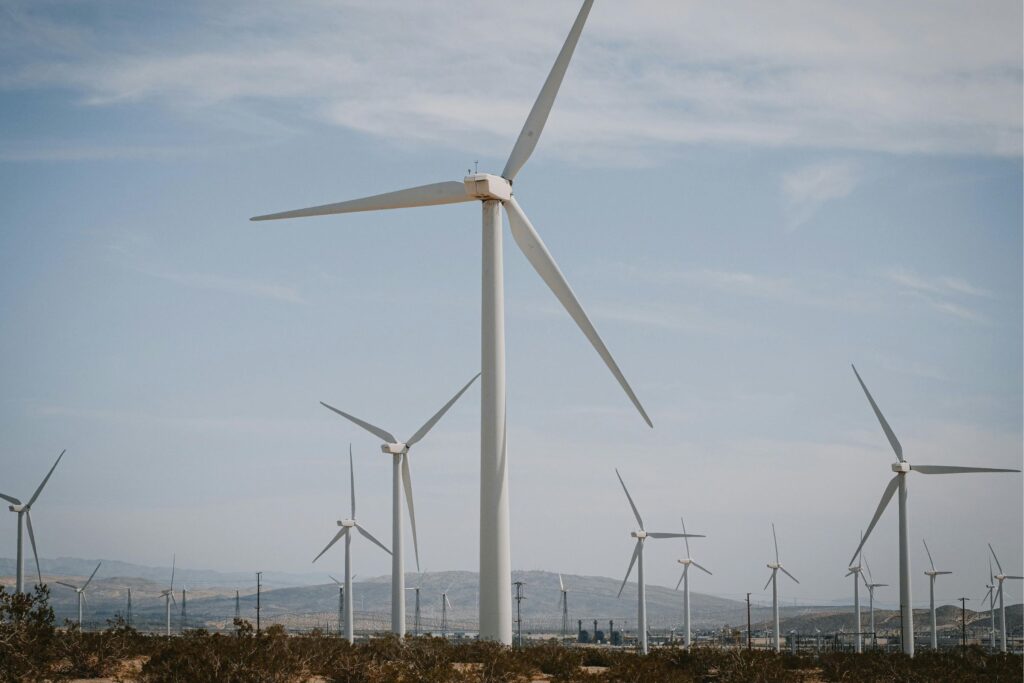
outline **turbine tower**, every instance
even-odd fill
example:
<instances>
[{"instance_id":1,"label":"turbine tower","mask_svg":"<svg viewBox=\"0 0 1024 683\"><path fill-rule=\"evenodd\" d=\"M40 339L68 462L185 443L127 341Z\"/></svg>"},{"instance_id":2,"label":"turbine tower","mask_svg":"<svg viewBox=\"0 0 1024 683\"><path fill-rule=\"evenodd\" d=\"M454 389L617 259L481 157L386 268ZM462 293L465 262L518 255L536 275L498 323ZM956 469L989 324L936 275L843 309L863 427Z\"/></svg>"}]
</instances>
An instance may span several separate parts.
<instances>
[{"instance_id":1,"label":"turbine tower","mask_svg":"<svg viewBox=\"0 0 1024 683\"><path fill-rule=\"evenodd\" d=\"M421 591L422 575L418 573L417 580L417 585L412 587L408 587L404 590L410 591L414 591L414 621L413 632L415 636L420 636L421 620L420 591Z\"/></svg>"},{"instance_id":2,"label":"turbine tower","mask_svg":"<svg viewBox=\"0 0 1024 683\"><path fill-rule=\"evenodd\" d=\"M562 611L562 631L561 635L563 643L566 639L569 627L568 600L568 591L565 586L562 575L559 572L558 577L559 578L560 594L559 605Z\"/></svg>"},{"instance_id":3,"label":"turbine tower","mask_svg":"<svg viewBox=\"0 0 1024 683\"><path fill-rule=\"evenodd\" d=\"M768 568L772 569L772 573L764 588L767 589L768 585L772 584L773 612L773 646L776 653L780 652L781 647L780 642L779 621L780 623L777 583L777 572L781 570L785 574L795 582L799 584L799 581L783 567L779 559L777 539L774 524L772 524L773 541L775 550L775 562L766 564Z\"/></svg>"},{"instance_id":4,"label":"turbine tower","mask_svg":"<svg viewBox=\"0 0 1024 683\"><path fill-rule=\"evenodd\" d=\"M847 577L853 576L854 597L855 627L855 653L863 653L862 640L862 630L861 613L859 595L859 583L858 579L863 579L862 575L861 556L859 553L856 558L856 563L848 567Z\"/></svg>"},{"instance_id":5,"label":"turbine tower","mask_svg":"<svg viewBox=\"0 0 1024 683\"><path fill-rule=\"evenodd\" d=\"M97 572L102 563L100 561L85 583L80 588L71 584L59 581L55 582L59 584L72 589L76 592L78 600L78 623L79 629L82 629L83 623L83 604L85 601L85 590ZM129 594L129 606L130 604L130 592Z\"/></svg>"},{"instance_id":6,"label":"turbine tower","mask_svg":"<svg viewBox=\"0 0 1024 683\"><path fill-rule=\"evenodd\" d=\"M938 650L937 627L937 622L934 591L935 580L938 575L952 574L952 571L936 571L934 563L925 539L922 539L929 561L932 570L923 572L929 577L930 585L930 615L931 637L931 646L932 650Z\"/></svg>"},{"instance_id":7,"label":"turbine tower","mask_svg":"<svg viewBox=\"0 0 1024 683\"><path fill-rule=\"evenodd\" d=\"M340 520L336 523L341 528L322 551L313 559L314 563L341 538L345 537L345 550L344 591L348 598L344 603L344 634L349 643L354 643L353 610L351 560L351 554L350 550L352 537L350 529L354 528L362 535L389 554L392 552L382 544L371 534L356 522L356 505L354 483L354 467L350 446L350 479L351 515L349 519Z\"/></svg>"},{"instance_id":8,"label":"turbine tower","mask_svg":"<svg viewBox=\"0 0 1024 683\"><path fill-rule=\"evenodd\" d=\"M875 625L875 619L873 601L874 592L876 588L887 587L889 584L878 583L874 583L870 568L866 557L862 556L862 558L867 575L867 579L863 579L863 572L861 575L869 594L869 617L870 629L872 636L872 646L877 648L877 639Z\"/></svg>"},{"instance_id":9,"label":"turbine tower","mask_svg":"<svg viewBox=\"0 0 1024 683\"><path fill-rule=\"evenodd\" d=\"M984 472L1019 472L1019 470L1009 469L929 465L912 465L904 459L902 446L871 395L855 367L851 366L899 462L892 464L892 471L896 473L885 488L880 502L859 546L852 556L855 558L895 493L899 490L899 544L901 635L904 653L910 656L914 656L914 636L911 591L909 548L909 533L907 509L907 484L906 475L912 470L926 475L937 474L950 474Z\"/></svg>"},{"instance_id":10,"label":"turbine tower","mask_svg":"<svg viewBox=\"0 0 1024 683\"><path fill-rule=\"evenodd\" d=\"M696 562L692 558L688 541L688 537L684 536L684 540L687 556L683 559L679 559L678 562L683 565L683 571L675 590L678 590L681 583L684 589L683 593L684 601L684 643L686 648L691 647L691 624L690 599L688 573L690 566L694 566L708 574L713 575L710 571ZM685 520L681 517L681 521L684 534L686 534Z\"/></svg>"},{"instance_id":11,"label":"turbine tower","mask_svg":"<svg viewBox=\"0 0 1024 683\"><path fill-rule=\"evenodd\" d=\"M402 637L406 632L405 613L405 572L403 552L402 513L402 492L404 488L412 532L417 570L419 570L418 543L416 530L409 459L410 448L423 438L480 375L479 372L453 397L406 441L402 443L389 432L322 402L325 407L384 440L381 449L383 453L392 456L393 474L392 507L392 593L391 597L392 617L392 633Z\"/></svg>"},{"instance_id":12,"label":"turbine tower","mask_svg":"<svg viewBox=\"0 0 1024 683\"><path fill-rule=\"evenodd\" d=\"M644 541L648 538L675 538L702 537L702 535L670 532L647 532L644 528L644 524L635 504L617 469L616 474L628 500L639 527L629 535L636 539L634 550L626 575L618 593L617 597L621 597L622 592L631 574L634 564L637 564L638 590L638 634L641 654L648 654L645 584L644 576L643 553Z\"/></svg>"},{"instance_id":13,"label":"turbine tower","mask_svg":"<svg viewBox=\"0 0 1024 683\"><path fill-rule=\"evenodd\" d=\"M459 181L441 182L354 200L256 217L251 220L267 220L480 201L482 205L481 431L480 522L480 593L479 618L481 639L512 643L511 581L509 521L508 470L506 455L506 414L504 318L502 205L507 213L513 240L590 342L648 425L654 425L598 334L555 261L511 191L513 181L534 150L547 119L594 0L585 0L562 48L528 116L501 175L474 173Z\"/></svg>"},{"instance_id":14,"label":"turbine tower","mask_svg":"<svg viewBox=\"0 0 1024 683\"><path fill-rule=\"evenodd\" d=\"M126 625L130 628L132 625L132 598L131 589L130 585L127 589L126 621Z\"/></svg>"},{"instance_id":15,"label":"turbine tower","mask_svg":"<svg viewBox=\"0 0 1024 683\"><path fill-rule=\"evenodd\" d=\"M450 588L442 591L442 609L441 632L441 636L444 640L447 636L448 623L447 618L447 610L452 607L451 603L448 597L448 591Z\"/></svg>"},{"instance_id":16,"label":"turbine tower","mask_svg":"<svg viewBox=\"0 0 1024 683\"><path fill-rule=\"evenodd\" d=\"M173 583L176 561L176 555L172 553L172 569L169 587L159 594L165 599L165 610L166 632L167 637L171 635L171 603L176 601L173 594Z\"/></svg>"},{"instance_id":17,"label":"turbine tower","mask_svg":"<svg viewBox=\"0 0 1024 683\"><path fill-rule=\"evenodd\" d=\"M987 591L986 595L981 599L982 603L987 597L990 607L990 649L995 652L996 646L996 633L995 610L995 592L996 588L994 575L991 558L989 559L990 575L990 579L988 584L986 584Z\"/></svg>"},{"instance_id":18,"label":"turbine tower","mask_svg":"<svg viewBox=\"0 0 1024 683\"><path fill-rule=\"evenodd\" d=\"M998 593L1000 616L1000 625L1001 635L1000 650L1003 654L1007 652L1007 631L1003 587L1004 580L1024 580L1024 576L1014 576L1005 574L990 542L988 545L994 559L999 572L993 577L998 583Z\"/></svg>"},{"instance_id":19,"label":"turbine tower","mask_svg":"<svg viewBox=\"0 0 1024 683\"><path fill-rule=\"evenodd\" d=\"M24 593L23 525L23 521L26 523L36 565L39 584L42 585L41 572L31 519L30 510L66 451L60 454L55 462L27 503L23 504L15 497L0 493L0 498L11 503L8 510L17 513L16 583L15 593Z\"/></svg>"}]
</instances>

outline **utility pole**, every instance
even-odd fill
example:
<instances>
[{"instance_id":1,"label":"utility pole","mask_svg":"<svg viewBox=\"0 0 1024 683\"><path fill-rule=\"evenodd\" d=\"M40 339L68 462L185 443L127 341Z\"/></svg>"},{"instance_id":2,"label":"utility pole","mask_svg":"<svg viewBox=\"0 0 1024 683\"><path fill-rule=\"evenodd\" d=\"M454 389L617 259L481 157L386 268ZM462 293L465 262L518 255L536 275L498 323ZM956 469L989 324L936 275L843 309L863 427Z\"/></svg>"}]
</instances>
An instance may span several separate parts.
<instances>
[{"instance_id":1,"label":"utility pole","mask_svg":"<svg viewBox=\"0 0 1024 683\"><path fill-rule=\"evenodd\" d=\"M614 640L613 641L614 631L614 620L609 620L609 632L607 640L608 644L613 644Z\"/></svg>"},{"instance_id":2,"label":"utility pole","mask_svg":"<svg viewBox=\"0 0 1024 683\"><path fill-rule=\"evenodd\" d=\"M970 598L964 597L959 598L962 605L962 647L966 652L966 613L965 604Z\"/></svg>"},{"instance_id":3,"label":"utility pole","mask_svg":"<svg viewBox=\"0 0 1024 683\"><path fill-rule=\"evenodd\" d=\"M126 618L127 626L131 628L132 622L132 600L131 587L128 587L127 592L127 601Z\"/></svg>"},{"instance_id":4,"label":"utility pole","mask_svg":"<svg viewBox=\"0 0 1024 683\"><path fill-rule=\"evenodd\" d=\"M747 611L747 645L748 651L752 649L751 628L751 607L750 598L751 594L749 591L746 595Z\"/></svg>"},{"instance_id":5,"label":"utility pole","mask_svg":"<svg viewBox=\"0 0 1024 683\"><path fill-rule=\"evenodd\" d=\"M256 608L257 634L261 633L260 632L260 628L261 622L260 618L261 604L260 597L261 599L261 576L263 572L256 572L257 578L257 603Z\"/></svg>"},{"instance_id":6,"label":"utility pole","mask_svg":"<svg viewBox=\"0 0 1024 683\"><path fill-rule=\"evenodd\" d=\"M597 638L598 622L595 618L593 621L593 641L595 644L598 642Z\"/></svg>"},{"instance_id":7,"label":"utility pole","mask_svg":"<svg viewBox=\"0 0 1024 683\"><path fill-rule=\"evenodd\" d=\"M515 597L516 603L516 609L517 637L518 647L522 648L522 632L521 609L521 601L526 599L522 592L522 588L525 584L521 581L517 581L513 583L516 589L516 593Z\"/></svg>"},{"instance_id":8,"label":"utility pole","mask_svg":"<svg viewBox=\"0 0 1024 683\"><path fill-rule=\"evenodd\" d=\"M241 619L240 606L240 597L239 592L240 591L236 590L235 603L235 609L234 618L236 621Z\"/></svg>"}]
</instances>

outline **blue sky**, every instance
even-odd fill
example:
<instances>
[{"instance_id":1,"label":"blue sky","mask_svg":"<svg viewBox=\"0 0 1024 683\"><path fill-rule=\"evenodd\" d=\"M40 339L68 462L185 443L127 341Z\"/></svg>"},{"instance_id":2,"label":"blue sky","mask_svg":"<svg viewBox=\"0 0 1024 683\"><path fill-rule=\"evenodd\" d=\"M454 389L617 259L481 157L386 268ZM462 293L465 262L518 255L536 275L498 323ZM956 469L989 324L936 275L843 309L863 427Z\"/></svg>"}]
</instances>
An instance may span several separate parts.
<instances>
[{"instance_id":1,"label":"blue sky","mask_svg":"<svg viewBox=\"0 0 1024 683\"><path fill-rule=\"evenodd\" d=\"M650 431L510 239L505 242L513 566L618 576L628 564L630 515L612 469L619 466L651 528L674 530L680 513L709 538L693 549L714 574L695 589L735 597L764 586L775 520L786 566L802 580L782 595L811 602L846 597L845 564L889 477L892 454L848 366L855 362L914 463L1022 466L1022 20L1020 3L787 4L597 3L537 152L516 181L516 193L655 422ZM108 557L158 565L175 550L184 565L305 571L347 506L344 452L354 443L361 519L380 537L390 523L390 469L373 438L317 406L321 399L407 437L479 368L479 217L469 205L253 225L248 216L462 177L468 167L499 172L575 13L577 4L438 2L174 3L0 2L0 406L0 491L27 497L61 448L69 453L34 512L41 554ZM1023 563L1022 476L911 477L914 576L924 569L922 535L953 576L939 585L943 601L984 593L986 540L993 541L1007 570ZM424 570L477 568L479 394L471 390L411 456ZM884 516L866 548L877 579L896 583L895 509ZM681 547L658 542L649 549L648 580L674 585ZM359 574L387 573L388 559L368 552L356 559ZM14 552L13 514L0 529L0 547ZM922 575L915 602L928 599Z\"/></svg>"}]
</instances>

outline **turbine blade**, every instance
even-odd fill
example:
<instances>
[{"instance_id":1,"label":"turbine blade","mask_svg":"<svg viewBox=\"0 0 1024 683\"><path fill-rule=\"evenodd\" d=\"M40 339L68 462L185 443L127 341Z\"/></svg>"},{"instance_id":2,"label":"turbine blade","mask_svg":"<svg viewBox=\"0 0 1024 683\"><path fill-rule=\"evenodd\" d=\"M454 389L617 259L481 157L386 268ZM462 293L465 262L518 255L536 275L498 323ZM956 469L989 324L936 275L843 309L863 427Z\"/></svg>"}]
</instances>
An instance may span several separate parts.
<instances>
[{"instance_id":1,"label":"turbine blade","mask_svg":"<svg viewBox=\"0 0 1024 683\"><path fill-rule=\"evenodd\" d=\"M636 519L639 525L640 529L644 529L644 525L641 517L627 488L622 478L616 467L615 472L623 488Z\"/></svg>"},{"instance_id":2,"label":"turbine blade","mask_svg":"<svg viewBox=\"0 0 1024 683\"><path fill-rule=\"evenodd\" d=\"M22 503L17 498L0 493L0 499L6 500L14 505L19 505Z\"/></svg>"},{"instance_id":3,"label":"turbine blade","mask_svg":"<svg viewBox=\"0 0 1024 683\"><path fill-rule=\"evenodd\" d=\"M674 538L701 537L705 536L698 534L689 534L670 532L648 532L648 536L652 538Z\"/></svg>"},{"instance_id":4,"label":"turbine blade","mask_svg":"<svg viewBox=\"0 0 1024 683\"><path fill-rule=\"evenodd\" d=\"M766 590L773 580L775 576L774 570L762 590Z\"/></svg>"},{"instance_id":5,"label":"turbine blade","mask_svg":"<svg viewBox=\"0 0 1024 683\"><path fill-rule=\"evenodd\" d=\"M176 561L176 554L172 554L172 571L170 583L170 589L173 590Z\"/></svg>"},{"instance_id":6,"label":"turbine blade","mask_svg":"<svg viewBox=\"0 0 1024 683\"><path fill-rule=\"evenodd\" d=\"M340 581L331 575L328 574L329 578L331 578L337 585L341 586L345 585Z\"/></svg>"},{"instance_id":7,"label":"turbine blade","mask_svg":"<svg viewBox=\"0 0 1024 683\"><path fill-rule=\"evenodd\" d=\"M862 555L862 560L869 579L873 582L873 578L871 572L866 556ZM861 536L863 540L863 532ZM860 552L862 553L862 549Z\"/></svg>"},{"instance_id":8,"label":"turbine blade","mask_svg":"<svg viewBox=\"0 0 1024 683\"><path fill-rule=\"evenodd\" d=\"M362 527L356 523L356 528L359 532L363 536L378 546L383 550L389 554L392 554L390 550L385 546L371 534Z\"/></svg>"},{"instance_id":9,"label":"turbine blade","mask_svg":"<svg viewBox=\"0 0 1024 683\"><path fill-rule=\"evenodd\" d=\"M406 443L410 447L422 439L471 385L482 373L478 373L461 389L435 414L422 426L417 431Z\"/></svg>"},{"instance_id":10,"label":"turbine blade","mask_svg":"<svg viewBox=\"0 0 1024 683\"><path fill-rule=\"evenodd\" d=\"M773 539L775 554L776 564L780 564L777 539L775 527L773 522L772 527Z\"/></svg>"},{"instance_id":11,"label":"turbine blade","mask_svg":"<svg viewBox=\"0 0 1024 683\"><path fill-rule=\"evenodd\" d=\"M504 205L509 218L510 228L515 241L534 269L546 283L586 337L610 370L649 427L654 427L652 422L607 348L589 319L574 293L538 234L513 196Z\"/></svg>"},{"instance_id":12,"label":"turbine blade","mask_svg":"<svg viewBox=\"0 0 1024 683\"><path fill-rule=\"evenodd\" d=\"M394 443L398 440L389 432L344 412L332 406L321 401L320 404L326 408L338 414L373 434L388 443Z\"/></svg>"},{"instance_id":13,"label":"turbine blade","mask_svg":"<svg viewBox=\"0 0 1024 683\"><path fill-rule=\"evenodd\" d=\"M709 575L714 575L710 571L701 565L696 562L691 560L691 563L699 569L700 569Z\"/></svg>"},{"instance_id":14,"label":"turbine blade","mask_svg":"<svg viewBox=\"0 0 1024 683\"><path fill-rule=\"evenodd\" d=\"M1003 570L996 554L990 542L988 546L993 557L995 559L996 565L1000 573L1003 574Z\"/></svg>"},{"instance_id":15,"label":"turbine blade","mask_svg":"<svg viewBox=\"0 0 1024 683\"><path fill-rule=\"evenodd\" d=\"M55 583L72 589L77 591L78 590L77 586L72 585L61 581L55 581Z\"/></svg>"},{"instance_id":16,"label":"turbine blade","mask_svg":"<svg viewBox=\"0 0 1024 683\"><path fill-rule=\"evenodd\" d=\"M411 478L411 474L408 453L402 454L402 474L404 490L411 526L414 545L414 553L418 572L420 568L418 554L418 540L415 519Z\"/></svg>"},{"instance_id":17,"label":"turbine blade","mask_svg":"<svg viewBox=\"0 0 1024 683\"><path fill-rule=\"evenodd\" d=\"M687 557L689 560L691 552L688 541L688 537L684 535L684 541L686 549ZM684 534L686 534L685 519L681 516L680 518Z\"/></svg>"},{"instance_id":18,"label":"turbine blade","mask_svg":"<svg viewBox=\"0 0 1024 683\"><path fill-rule=\"evenodd\" d=\"M850 561L851 566L863 546L897 489L899 483L898 479L900 475L896 474L890 481L884 491L882 497L874 515L857 548Z\"/></svg>"},{"instance_id":19,"label":"turbine blade","mask_svg":"<svg viewBox=\"0 0 1024 683\"><path fill-rule=\"evenodd\" d=\"M458 203L471 201L476 198L467 193L464 183L456 181L445 181L352 200L271 214L257 216L250 219L252 221L262 221L338 214Z\"/></svg>"},{"instance_id":20,"label":"turbine blade","mask_svg":"<svg viewBox=\"0 0 1024 683\"><path fill-rule=\"evenodd\" d=\"M26 507L31 507L38 497L45 486L56 467L59 463L66 451L67 450L63 450L57 459L28 502Z\"/></svg>"},{"instance_id":21,"label":"turbine blade","mask_svg":"<svg viewBox=\"0 0 1024 683\"><path fill-rule=\"evenodd\" d=\"M779 569L790 578L795 582L799 584L799 582L796 578L783 567L780 566Z\"/></svg>"},{"instance_id":22,"label":"turbine blade","mask_svg":"<svg viewBox=\"0 0 1024 683\"><path fill-rule=\"evenodd\" d=\"M82 587L82 591L86 590L85 589L93 579L102 563L103 562L99 562L87 581Z\"/></svg>"},{"instance_id":23,"label":"turbine blade","mask_svg":"<svg viewBox=\"0 0 1024 683\"><path fill-rule=\"evenodd\" d=\"M851 364L856 377L862 388L875 414L900 462L904 462L902 447L894 433L873 398L860 376L855 367Z\"/></svg>"},{"instance_id":24,"label":"turbine blade","mask_svg":"<svg viewBox=\"0 0 1024 683\"><path fill-rule=\"evenodd\" d=\"M534 149L541 134L553 104L594 0L585 0L561 50L530 112L502 173L503 177L511 181L526 162Z\"/></svg>"},{"instance_id":25,"label":"turbine blade","mask_svg":"<svg viewBox=\"0 0 1024 683\"><path fill-rule=\"evenodd\" d=\"M685 567L683 572L682 572L675 588L678 592L680 585L681 585L683 580L686 575L686 571Z\"/></svg>"},{"instance_id":26,"label":"turbine blade","mask_svg":"<svg viewBox=\"0 0 1024 683\"><path fill-rule=\"evenodd\" d=\"M990 583L994 583L994 573L992 567L992 562L990 558L989 560L990 576ZM991 544L989 544L990 550L991 548Z\"/></svg>"},{"instance_id":27,"label":"turbine blade","mask_svg":"<svg viewBox=\"0 0 1024 683\"><path fill-rule=\"evenodd\" d=\"M349 527L342 527L332 539L318 555L316 556L312 562L314 563L329 549L348 532Z\"/></svg>"},{"instance_id":28,"label":"turbine blade","mask_svg":"<svg viewBox=\"0 0 1024 683\"><path fill-rule=\"evenodd\" d=\"M39 585L42 585L41 572L32 523L30 510L26 510L26 518L27 528L37 570L37 574L39 581Z\"/></svg>"},{"instance_id":29,"label":"turbine blade","mask_svg":"<svg viewBox=\"0 0 1024 683\"><path fill-rule=\"evenodd\" d=\"M631 574L634 565L641 551L641 547L642 541L638 539L636 544L634 550L627 572L617 595L617 597L621 597L621 594Z\"/></svg>"},{"instance_id":30,"label":"turbine blade","mask_svg":"<svg viewBox=\"0 0 1024 683\"><path fill-rule=\"evenodd\" d=\"M926 540L922 539L932 570L935 571L935 568L932 556L931 557L930 551L927 545Z\"/></svg>"},{"instance_id":31,"label":"turbine blade","mask_svg":"<svg viewBox=\"0 0 1024 683\"><path fill-rule=\"evenodd\" d=\"M558 574L560 590L564 593L565 589L563 578L561 574L560 573Z\"/></svg>"},{"instance_id":32,"label":"turbine blade","mask_svg":"<svg viewBox=\"0 0 1024 683\"><path fill-rule=\"evenodd\" d=\"M351 504L351 518L356 520L356 501L354 481L354 469L352 453L352 447L350 442L350 482Z\"/></svg>"},{"instance_id":33,"label":"turbine blade","mask_svg":"<svg viewBox=\"0 0 1024 683\"><path fill-rule=\"evenodd\" d=\"M1005 578L1003 579L1024 580L1024 576L1019 576L1007 575L1003 577Z\"/></svg>"},{"instance_id":34,"label":"turbine blade","mask_svg":"<svg viewBox=\"0 0 1024 683\"><path fill-rule=\"evenodd\" d=\"M998 472L1019 472L1022 470L1012 469L949 466L924 465L912 465L911 470L925 474L944 474L967 473Z\"/></svg>"},{"instance_id":35,"label":"turbine blade","mask_svg":"<svg viewBox=\"0 0 1024 683\"><path fill-rule=\"evenodd\" d=\"M450 600L447 595L446 593L444 596L444 601L449 609L453 609L453 606Z\"/></svg>"},{"instance_id":36,"label":"turbine blade","mask_svg":"<svg viewBox=\"0 0 1024 683\"><path fill-rule=\"evenodd\" d=\"M948 575L954 573L950 571L936 571L935 573L938 575Z\"/></svg>"},{"instance_id":37,"label":"turbine blade","mask_svg":"<svg viewBox=\"0 0 1024 683\"><path fill-rule=\"evenodd\" d=\"M860 575L864 584L867 588L871 589L871 585L868 579L865 577L863 572L861 572Z\"/></svg>"}]
</instances>

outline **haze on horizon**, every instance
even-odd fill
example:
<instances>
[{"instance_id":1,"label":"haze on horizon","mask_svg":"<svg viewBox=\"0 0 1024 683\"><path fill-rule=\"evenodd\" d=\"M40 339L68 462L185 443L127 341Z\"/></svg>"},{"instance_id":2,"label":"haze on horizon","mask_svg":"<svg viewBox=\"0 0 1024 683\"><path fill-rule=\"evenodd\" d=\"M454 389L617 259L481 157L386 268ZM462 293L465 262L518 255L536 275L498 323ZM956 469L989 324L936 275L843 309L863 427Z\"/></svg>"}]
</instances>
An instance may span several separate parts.
<instances>
[{"instance_id":1,"label":"haze on horizon","mask_svg":"<svg viewBox=\"0 0 1024 683\"><path fill-rule=\"evenodd\" d=\"M612 469L619 467L651 530L676 530L685 514L696 557L714 573L693 590L735 599L764 585L775 521L784 563L802 582L784 587L782 601L828 602L849 596L846 564L891 474L892 452L848 366L856 364L913 463L1021 467L1024 448L1024 314L1021 3L800 3L782 6L648 2L596 5L530 170L515 189L656 425L649 431L568 318L510 243L505 259L513 567L621 578L630 559L632 516ZM460 179L468 167L498 172L574 15L577 3L324 2L138 5L121 0L89 5L0 1L0 411L0 492L28 497L62 448L69 452L32 512L41 557L103 557L131 562L223 570L333 571L341 551L310 565L348 507L347 448L355 449L360 521L383 538L390 523L390 467L373 438L317 405L321 399L401 435L413 431L479 368L479 233L475 208L457 206L254 225L250 215L356 197L435 180ZM1024 567L1021 474L909 478L915 607L927 604L925 537L940 567L955 572L937 584L940 603L984 594L989 540L1010 574ZM469 391L410 457L423 570L477 569L479 393ZM880 521L865 550L877 580L897 584L895 504ZM645 551L648 583L675 586L683 543L661 542ZM386 554L357 553L355 572L368 577L389 572ZM0 557L14 556L14 515L0 519ZM1007 584L1007 603L1021 602L1021 586ZM502 75L489 84L472 79L474 70Z\"/></svg>"}]
</instances>

